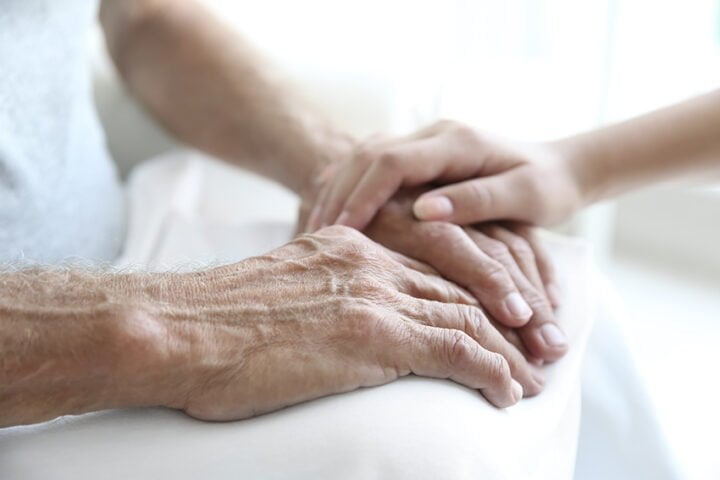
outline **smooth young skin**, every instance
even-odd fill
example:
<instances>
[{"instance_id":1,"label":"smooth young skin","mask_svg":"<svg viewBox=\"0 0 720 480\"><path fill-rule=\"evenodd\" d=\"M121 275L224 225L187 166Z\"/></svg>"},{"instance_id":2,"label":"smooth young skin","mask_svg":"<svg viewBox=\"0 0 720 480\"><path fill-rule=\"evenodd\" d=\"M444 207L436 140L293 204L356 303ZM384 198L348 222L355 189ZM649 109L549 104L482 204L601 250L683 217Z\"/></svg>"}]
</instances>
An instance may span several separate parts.
<instances>
[{"instance_id":1,"label":"smooth young skin","mask_svg":"<svg viewBox=\"0 0 720 480\"><path fill-rule=\"evenodd\" d=\"M442 122L408 137L372 143L358 156L367 158L335 179L335 193L326 199L320 224L337 223L363 229L399 188L435 182L447 185L424 194L414 204L415 215L420 219L469 224L491 220L506 219L536 224L555 224L584 206L648 184L678 176L720 168L720 90L614 125L553 142L530 144L509 141L493 137L456 122Z\"/></svg>"},{"instance_id":2,"label":"smooth young skin","mask_svg":"<svg viewBox=\"0 0 720 480\"><path fill-rule=\"evenodd\" d=\"M231 265L190 274L101 274L40 270L0 275L0 347L0 427L38 422L65 415L110 408L159 405L180 409L197 418L209 420L241 419L326 395L387 383L408 373L452 380L478 390L496 406L506 407L539 390L533 370L515 346L497 331L466 291L426 271L427 267L384 248L352 229L335 226L304 236L267 254Z\"/></svg>"}]
</instances>

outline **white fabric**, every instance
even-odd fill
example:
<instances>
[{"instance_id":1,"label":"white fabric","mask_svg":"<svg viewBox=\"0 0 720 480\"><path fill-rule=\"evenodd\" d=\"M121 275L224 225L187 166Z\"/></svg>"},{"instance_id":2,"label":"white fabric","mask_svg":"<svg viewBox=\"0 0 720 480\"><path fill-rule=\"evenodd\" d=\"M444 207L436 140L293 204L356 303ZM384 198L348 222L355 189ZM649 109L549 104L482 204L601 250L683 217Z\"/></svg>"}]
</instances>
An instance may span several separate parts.
<instances>
[{"instance_id":1,"label":"white fabric","mask_svg":"<svg viewBox=\"0 0 720 480\"><path fill-rule=\"evenodd\" d=\"M630 320L625 313L623 304L616 291L602 278L595 282L597 289L595 294L603 300L598 305L597 319L590 338L582 375L583 382L581 427L576 468L576 477L583 480L632 479L644 478L658 480L688 478L678 465L654 410L653 402L646 389L644 381L637 371L630 346L624 332L623 322Z\"/></svg>"},{"instance_id":2,"label":"white fabric","mask_svg":"<svg viewBox=\"0 0 720 480\"><path fill-rule=\"evenodd\" d=\"M385 386L328 397L254 419L223 424L198 422L166 409L118 410L61 419L41 425L0 430L0 478L8 480L58 478L150 479L155 478L350 478L426 479L449 478L516 479L568 479L573 477L580 416L580 375L587 336L596 313L593 277L588 270L587 252L580 243L554 237L548 242L557 265L564 301L558 317L569 336L572 347L566 357L547 369L548 383L543 394L504 411L493 408L475 392L449 381L408 377ZM217 263L237 260L283 244L291 235L292 223L247 221L218 222L224 215L197 217L197 212L207 210L209 191L205 166L191 157L176 157L150 163L134 176L130 189L132 218L126 252L119 265L128 268L195 268L201 263ZM258 215L252 203L247 212L233 211L238 217ZM583 457L603 461L604 446L600 444L595 456ZM621 359L625 354L621 345L615 353Z\"/></svg>"},{"instance_id":3,"label":"white fabric","mask_svg":"<svg viewBox=\"0 0 720 480\"><path fill-rule=\"evenodd\" d=\"M125 216L123 191L106 148L104 135L96 114L92 96L91 75L87 49L87 35L97 16L98 0L0 0L0 262L22 267L33 262L56 264L83 258L84 263L113 261L120 252L125 234Z\"/></svg>"}]
</instances>

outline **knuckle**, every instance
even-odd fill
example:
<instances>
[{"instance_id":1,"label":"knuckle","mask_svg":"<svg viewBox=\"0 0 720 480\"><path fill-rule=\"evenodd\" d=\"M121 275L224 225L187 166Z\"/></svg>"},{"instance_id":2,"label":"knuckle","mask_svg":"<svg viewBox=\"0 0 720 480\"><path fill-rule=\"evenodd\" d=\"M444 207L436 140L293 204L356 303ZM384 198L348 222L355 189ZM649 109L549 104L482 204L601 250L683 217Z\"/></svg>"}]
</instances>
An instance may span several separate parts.
<instances>
[{"instance_id":1,"label":"knuckle","mask_svg":"<svg viewBox=\"0 0 720 480\"><path fill-rule=\"evenodd\" d=\"M532 285L528 285L527 287L523 288L522 294L526 301L532 306L537 306L539 307L545 305L544 294L539 289Z\"/></svg>"},{"instance_id":2,"label":"knuckle","mask_svg":"<svg viewBox=\"0 0 720 480\"><path fill-rule=\"evenodd\" d=\"M544 294L540 292L537 288L530 286L522 290L522 295L527 304L528 304L536 316L537 314L539 319L545 319L548 321L554 319L550 305Z\"/></svg>"},{"instance_id":3,"label":"knuckle","mask_svg":"<svg viewBox=\"0 0 720 480\"><path fill-rule=\"evenodd\" d=\"M486 242L484 247L484 251L490 256L495 259L500 260L505 260L511 258L511 254L510 250L506 244L497 240L491 239Z\"/></svg>"},{"instance_id":4,"label":"knuckle","mask_svg":"<svg viewBox=\"0 0 720 480\"><path fill-rule=\"evenodd\" d=\"M477 209L492 211L493 205L493 196L490 189L486 188L482 182L474 181L470 181L465 184L465 192L472 201Z\"/></svg>"},{"instance_id":5,"label":"knuckle","mask_svg":"<svg viewBox=\"0 0 720 480\"><path fill-rule=\"evenodd\" d=\"M474 357L475 353L475 347L470 337L466 334L458 330L448 330L446 334L446 357L448 366L454 370L462 367L467 364L468 360Z\"/></svg>"},{"instance_id":6,"label":"knuckle","mask_svg":"<svg viewBox=\"0 0 720 480\"><path fill-rule=\"evenodd\" d=\"M503 289L511 288L512 284L510 277L503 265L498 260L492 260L484 267L483 274L484 283L488 286L496 288L499 287Z\"/></svg>"},{"instance_id":7,"label":"knuckle","mask_svg":"<svg viewBox=\"0 0 720 480\"><path fill-rule=\"evenodd\" d=\"M498 353L491 353L488 358L487 371L490 381L497 385L507 385L510 383L511 375L511 370L508 362L505 357Z\"/></svg>"},{"instance_id":8,"label":"knuckle","mask_svg":"<svg viewBox=\"0 0 720 480\"><path fill-rule=\"evenodd\" d=\"M486 336L487 328L489 325L489 321L479 308L468 305L456 305L458 312L458 314L462 322L463 330L465 332L473 338L477 340L482 344Z\"/></svg>"}]
</instances>

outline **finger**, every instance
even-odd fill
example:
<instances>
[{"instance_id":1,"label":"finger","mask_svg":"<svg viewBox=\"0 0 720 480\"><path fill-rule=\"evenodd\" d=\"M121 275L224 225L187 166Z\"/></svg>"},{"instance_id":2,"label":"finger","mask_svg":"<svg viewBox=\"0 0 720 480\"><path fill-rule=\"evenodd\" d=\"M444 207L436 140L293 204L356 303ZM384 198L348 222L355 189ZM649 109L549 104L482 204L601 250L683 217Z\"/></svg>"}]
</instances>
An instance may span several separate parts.
<instances>
[{"instance_id":1,"label":"finger","mask_svg":"<svg viewBox=\"0 0 720 480\"><path fill-rule=\"evenodd\" d=\"M369 168L372 161L372 153L368 150L361 150L355 156L352 162L345 167L335 178L333 181L328 194L323 203L322 211L320 222L322 226L334 224L347 198L364 173Z\"/></svg>"},{"instance_id":2,"label":"finger","mask_svg":"<svg viewBox=\"0 0 720 480\"><path fill-rule=\"evenodd\" d=\"M321 225L321 221L320 221L323 211L323 206L331 188L331 183L328 179L322 186L309 215L306 228L304 233L311 233L319 229Z\"/></svg>"},{"instance_id":3,"label":"finger","mask_svg":"<svg viewBox=\"0 0 720 480\"><path fill-rule=\"evenodd\" d=\"M422 262L406 256L400 253L390 249L386 248L386 252L392 259L405 266L419 272L431 275L440 276L439 272L428 264Z\"/></svg>"},{"instance_id":4,"label":"finger","mask_svg":"<svg viewBox=\"0 0 720 480\"><path fill-rule=\"evenodd\" d=\"M519 348L512 344L478 307L467 305L449 305L427 300L410 299L400 310L401 314L424 325L441 328L460 330L467 334L481 346L485 349L503 356L506 360L510 368L512 377L522 385L525 396L532 396L540 393L544 384L544 378L538 369L529 364L521 352L522 343L516 335L516 340L521 347Z\"/></svg>"},{"instance_id":5,"label":"finger","mask_svg":"<svg viewBox=\"0 0 720 480\"><path fill-rule=\"evenodd\" d=\"M518 333L518 329L508 327L499 323L491 318L489 318L490 323L496 328L501 335L521 353L524 359L525 359L535 366L542 366L542 361L534 363L530 360L535 358L529 352Z\"/></svg>"},{"instance_id":6,"label":"finger","mask_svg":"<svg viewBox=\"0 0 720 480\"><path fill-rule=\"evenodd\" d=\"M561 300L560 291L556 279L555 268L547 249L540 238L535 229L527 225L517 224L513 223L509 228L522 237L528 242L534 254L538 270L547 295L552 305L556 308L560 306Z\"/></svg>"},{"instance_id":7,"label":"finger","mask_svg":"<svg viewBox=\"0 0 720 480\"><path fill-rule=\"evenodd\" d=\"M414 141L385 149L377 158L355 186L345 202L338 220L341 224L362 230L367 226L379 210L395 193L402 186L416 186L433 180L452 181L471 176L480 168L481 163L476 155L468 155L456 144L450 143L441 136L421 136Z\"/></svg>"},{"instance_id":8,"label":"finger","mask_svg":"<svg viewBox=\"0 0 720 480\"><path fill-rule=\"evenodd\" d=\"M530 282L521 270L507 245L482 233L472 229L466 229L467 233L479 247L483 251L499 262L504 265L525 300L530 306L533 313L528 323L518 330L519 334L532 357L546 361L555 361L564 355L567 350L567 342L564 335L558 326L556 318L549 303L543 293Z\"/></svg>"},{"instance_id":9,"label":"finger","mask_svg":"<svg viewBox=\"0 0 720 480\"><path fill-rule=\"evenodd\" d=\"M446 303L458 304L477 305L477 300L465 289L438 276L425 274L403 266L403 273L398 278L398 287L401 292L418 299L423 299Z\"/></svg>"},{"instance_id":10,"label":"finger","mask_svg":"<svg viewBox=\"0 0 720 480\"><path fill-rule=\"evenodd\" d=\"M403 183L404 172L400 169L406 168L401 166L390 169L388 160L389 156L382 156L383 160L374 161L362 176L349 194L344 203L337 219L337 223L362 230L367 226L378 211L393 195ZM392 160L397 163L397 160Z\"/></svg>"},{"instance_id":11,"label":"finger","mask_svg":"<svg viewBox=\"0 0 720 480\"><path fill-rule=\"evenodd\" d=\"M491 403L500 408L504 408L515 404L523 397L522 386L512 378L508 363L502 355L484 349L468 335L459 330L430 327L409 323L408 333L393 349L393 359L397 369L403 371L409 371L417 375L436 378L448 378L463 385L480 391Z\"/></svg>"},{"instance_id":12,"label":"finger","mask_svg":"<svg viewBox=\"0 0 720 480\"><path fill-rule=\"evenodd\" d=\"M494 176L478 178L439 188L421 195L414 204L413 211L416 217L421 220L447 221L463 225L493 220L508 219L527 221L531 220L534 204L529 183L522 172L512 170L506 173Z\"/></svg>"},{"instance_id":13,"label":"finger","mask_svg":"<svg viewBox=\"0 0 720 480\"><path fill-rule=\"evenodd\" d=\"M519 327L527 323L532 315L532 310L518 290L509 274L501 264L484 253L459 226L441 222L420 222L415 227L419 237L425 239L423 243L411 242L403 246L403 252L436 268L443 277L468 289L480 302L490 315L501 323L511 327Z\"/></svg>"},{"instance_id":14,"label":"finger","mask_svg":"<svg viewBox=\"0 0 720 480\"><path fill-rule=\"evenodd\" d=\"M476 228L488 237L502 243L527 280L531 282L533 286L544 294L544 284L541 278L537 265L535 255L530 245L524 238L505 228L497 224L483 224Z\"/></svg>"}]
</instances>

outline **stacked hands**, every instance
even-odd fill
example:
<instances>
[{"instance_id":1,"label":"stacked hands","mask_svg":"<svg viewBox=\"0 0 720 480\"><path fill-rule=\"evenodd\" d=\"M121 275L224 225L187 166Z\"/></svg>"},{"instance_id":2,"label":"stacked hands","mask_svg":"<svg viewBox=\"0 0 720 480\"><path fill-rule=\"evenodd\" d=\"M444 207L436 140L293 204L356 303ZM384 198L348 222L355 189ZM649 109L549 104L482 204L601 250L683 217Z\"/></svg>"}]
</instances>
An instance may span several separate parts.
<instances>
[{"instance_id":1,"label":"stacked hands","mask_svg":"<svg viewBox=\"0 0 720 480\"><path fill-rule=\"evenodd\" d=\"M382 384L411 373L453 380L481 392L494 405L505 408L541 391L545 381L540 367L563 356L569 346L553 312L560 300L550 259L529 223L553 221L579 205L579 194L570 175L562 171L559 156L537 146L518 146L490 140L459 124L443 122L414 135L398 139L373 139L324 167L304 193L298 228L306 233L269 254L205 273L205 283L221 285L198 302L207 313L193 316L210 319L216 312L232 312L239 333L214 339L212 350L219 350L210 370L200 376L217 380L202 383L202 389L189 389L178 407L203 420L241 418L329 394ZM568 196L560 209L541 193L545 187ZM241 299L227 293L231 285L259 285L256 289L244 287ZM272 279L271 293L261 279ZM496 218L510 219L502 222L486 222ZM447 186L432 190L434 182Z\"/></svg>"},{"instance_id":2,"label":"stacked hands","mask_svg":"<svg viewBox=\"0 0 720 480\"><path fill-rule=\"evenodd\" d=\"M0 272L0 318L0 338L4 351L0 373L0 426L39 422L62 415L119 407L162 405L180 409L195 417L213 420L238 419L327 395L388 382L407 374L448 378L481 392L492 404L504 408L543 390L543 364L561 359L569 345L554 316L560 297L551 262L531 226L558 222L588 204L643 185L684 174L715 171L720 153L720 93L716 91L625 122L550 142L522 143L496 138L455 122L441 122L405 137L374 137L358 145L294 103L264 70L251 48L193 2L103 2L100 15L110 53L128 86L161 123L184 143L280 182L301 195L300 236L268 254L218 268L190 273L134 273L106 275L79 270L59 271L52 269Z\"/></svg>"},{"instance_id":3,"label":"stacked hands","mask_svg":"<svg viewBox=\"0 0 720 480\"><path fill-rule=\"evenodd\" d=\"M544 387L543 364L561 359L569 346L553 312L560 299L550 259L530 224L556 220L580 206L580 183L565 162L566 155L552 144L522 145L492 140L458 124L444 122L405 138L372 140L345 150L307 180L302 196L299 228L306 233L265 255L213 269L190 273L117 274L105 277L75 272L69 284L61 272L30 272L20 277L5 276L4 289L12 302L2 307L24 320L47 284L65 285L46 300L45 310L57 311L57 329L72 338L86 338L91 328L93 342L74 350L63 367L84 376L89 363L99 372L112 371L113 383L83 388L103 398L78 396L71 382L57 383L54 370L43 373L56 388L55 398L67 398L62 405L41 401L48 396L31 388L9 395L1 425L39 422L61 414L122 406L165 405L205 420L241 419L319 397L385 383L409 374L450 379L480 392L492 404L503 409L540 392ZM84 305L74 318L67 305ZM78 314L88 318L86 323L74 321Z\"/></svg>"}]
</instances>

